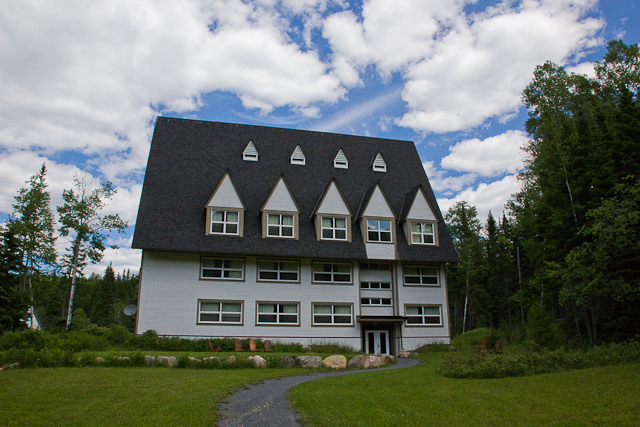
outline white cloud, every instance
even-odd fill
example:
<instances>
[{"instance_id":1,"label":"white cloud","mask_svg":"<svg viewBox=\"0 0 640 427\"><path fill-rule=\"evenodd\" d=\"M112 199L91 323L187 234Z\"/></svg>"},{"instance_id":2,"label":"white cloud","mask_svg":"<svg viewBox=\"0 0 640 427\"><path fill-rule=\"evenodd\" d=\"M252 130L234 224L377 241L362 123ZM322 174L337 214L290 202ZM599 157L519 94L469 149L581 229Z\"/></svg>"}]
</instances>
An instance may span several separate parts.
<instances>
[{"instance_id":1,"label":"white cloud","mask_svg":"<svg viewBox=\"0 0 640 427\"><path fill-rule=\"evenodd\" d=\"M131 249L132 238L109 240L108 245L103 254L103 258L101 262L97 264L90 264L85 267L84 274L88 276L93 273L103 275L107 266L111 263L116 274L121 273L126 270L133 272L138 272L141 265L141 257L142 251L137 249ZM117 249L110 248L111 244L117 246Z\"/></svg>"},{"instance_id":2,"label":"white cloud","mask_svg":"<svg viewBox=\"0 0 640 427\"><path fill-rule=\"evenodd\" d=\"M473 173L469 173L456 176L445 176L445 171L437 168L433 161L427 161L423 163L423 167L426 173L433 190L441 192L459 191L472 183L477 179L477 175Z\"/></svg>"},{"instance_id":3,"label":"white cloud","mask_svg":"<svg viewBox=\"0 0 640 427\"><path fill-rule=\"evenodd\" d=\"M476 138L462 141L449 148L450 154L441 160L441 167L462 172L472 172L482 176L494 176L504 173L513 173L523 167L520 148L526 143L527 138L524 132L515 130L510 130L502 134L481 140Z\"/></svg>"},{"instance_id":4,"label":"white cloud","mask_svg":"<svg viewBox=\"0 0 640 427\"><path fill-rule=\"evenodd\" d=\"M583 62L573 66L565 68L568 73L574 73L580 75L585 75L591 78L595 78L596 76L594 65L596 64L589 62Z\"/></svg>"}]
</instances>

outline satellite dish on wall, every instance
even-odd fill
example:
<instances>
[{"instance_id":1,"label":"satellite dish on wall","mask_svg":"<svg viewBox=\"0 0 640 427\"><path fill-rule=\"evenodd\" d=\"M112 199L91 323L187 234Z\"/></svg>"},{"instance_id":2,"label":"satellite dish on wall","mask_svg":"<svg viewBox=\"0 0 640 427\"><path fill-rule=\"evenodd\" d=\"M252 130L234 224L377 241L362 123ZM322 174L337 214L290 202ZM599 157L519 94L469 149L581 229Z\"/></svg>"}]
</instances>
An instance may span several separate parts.
<instances>
[{"instance_id":1,"label":"satellite dish on wall","mask_svg":"<svg viewBox=\"0 0 640 427\"><path fill-rule=\"evenodd\" d=\"M136 314L137 310L137 306L135 304L131 304L131 305L126 306L123 311L124 311L124 314L128 316L132 316L132 315Z\"/></svg>"}]
</instances>

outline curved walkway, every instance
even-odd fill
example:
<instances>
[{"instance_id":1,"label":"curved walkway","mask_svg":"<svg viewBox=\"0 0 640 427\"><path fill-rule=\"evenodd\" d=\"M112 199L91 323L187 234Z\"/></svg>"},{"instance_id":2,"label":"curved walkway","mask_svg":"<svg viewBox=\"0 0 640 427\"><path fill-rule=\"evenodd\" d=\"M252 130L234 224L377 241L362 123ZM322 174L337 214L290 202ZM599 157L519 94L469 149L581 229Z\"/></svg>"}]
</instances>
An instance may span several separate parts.
<instances>
[{"instance_id":1,"label":"curved walkway","mask_svg":"<svg viewBox=\"0 0 640 427\"><path fill-rule=\"evenodd\" d=\"M296 413L289 407L286 392L292 387L305 382L328 377L352 374L410 367L419 364L419 359L398 359L395 365L376 369L315 373L300 376L271 379L258 384L250 385L248 389L243 389L230 396L229 401L220 405L221 413L221 418L218 423L218 427L297 427L301 426Z\"/></svg>"}]
</instances>

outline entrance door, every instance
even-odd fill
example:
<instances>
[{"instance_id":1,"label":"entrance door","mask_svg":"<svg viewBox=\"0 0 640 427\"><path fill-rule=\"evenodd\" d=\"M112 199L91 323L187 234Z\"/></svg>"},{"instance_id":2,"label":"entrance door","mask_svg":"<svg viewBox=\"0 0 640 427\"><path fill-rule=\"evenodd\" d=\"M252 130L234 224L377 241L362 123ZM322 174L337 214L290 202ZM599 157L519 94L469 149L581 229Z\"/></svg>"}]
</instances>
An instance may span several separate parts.
<instances>
[{"instance_id":1,"label":"entrance door","mask_svg":"<svg viewBox=\"0 0 640 427\"><path fill-rule=\"evenodd\" d=\"M380 330L374 331L368 330L370 331L366 331L365 340L365 345L366 353L371 354L380 355L384 354L385 355L389 355L389 335L388 331L384 330Z\"/></svg>"}]
</instances>

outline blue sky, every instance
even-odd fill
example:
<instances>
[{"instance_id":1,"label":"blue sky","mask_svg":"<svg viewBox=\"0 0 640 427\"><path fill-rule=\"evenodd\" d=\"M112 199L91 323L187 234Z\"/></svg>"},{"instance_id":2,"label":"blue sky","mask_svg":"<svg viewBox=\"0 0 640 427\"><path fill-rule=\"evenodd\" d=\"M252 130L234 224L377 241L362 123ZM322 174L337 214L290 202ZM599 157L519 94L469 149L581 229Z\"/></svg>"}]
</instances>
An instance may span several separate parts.
<instances>
[{"instance_id":1,"label":"blue sky","mask_svg":"<svg viewBox=\"0 0 640 427\"><path fill-rule=\"evenodd\" d=\"M101 265L89 266L85 272L102 272L109 261L118 270L139 268L140 252L129 249L154 121L157 115L343 133L414 141L443 211L462 199L477 207L483 223L489 210L500 216L511 193L519 190L514 174L523 166L519 148L527 139L523 131L526 114L519 98L535 67L548 59L578 73L592 74L592 63L602 58L608 40L620 38L629 44L640 42L640 0L602 1L524 0L520 1L410 0L333 1L323 0L182 0L112 0L101 2L26 0L7 4L0 12L0 58L0 220L6 219L18 188L46 162L53 206L60 204L62 190L71 187L73 175L85 170L100 181L111 180L119 191L105 211L120 213L131 226L126 236L115 235ZM67 242L59 240L60 253Z\"/></svg>"}]
</instances>

